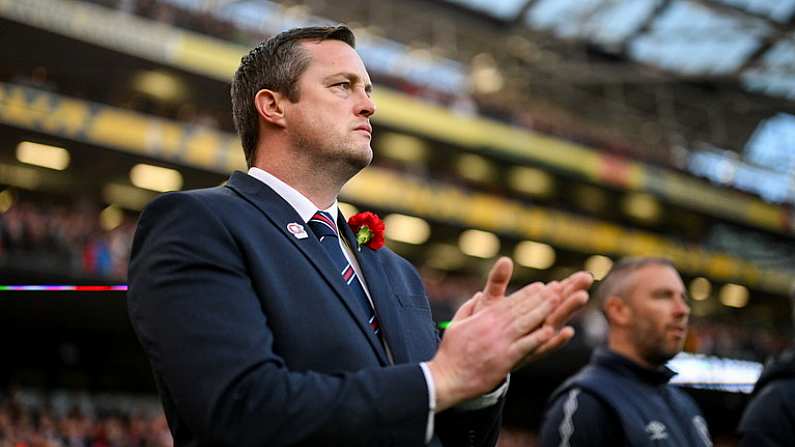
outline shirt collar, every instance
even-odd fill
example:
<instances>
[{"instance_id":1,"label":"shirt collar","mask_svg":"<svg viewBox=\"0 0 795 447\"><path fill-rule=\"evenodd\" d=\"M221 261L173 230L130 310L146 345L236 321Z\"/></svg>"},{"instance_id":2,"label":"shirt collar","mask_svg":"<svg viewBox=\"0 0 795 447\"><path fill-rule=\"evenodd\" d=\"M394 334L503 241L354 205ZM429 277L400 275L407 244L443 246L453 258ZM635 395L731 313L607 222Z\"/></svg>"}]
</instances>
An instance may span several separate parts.
<instances>
[{"instance_id":1,"label":"shirt collar","mask_svg":"<svg viewBox=\"0 0 795 447\"><path fill-rule=\"evenodd\" d=\"M309 199L294 188L266 171L256 167L251 167L248 171L249 175L259 180L271 188L291 206L297 212L304 222L308 222L318 209ZM323 210L331 215L334 221L337 222L338 210L338 203L336 199L331 206Z\"/></svg>"}]
</instances>

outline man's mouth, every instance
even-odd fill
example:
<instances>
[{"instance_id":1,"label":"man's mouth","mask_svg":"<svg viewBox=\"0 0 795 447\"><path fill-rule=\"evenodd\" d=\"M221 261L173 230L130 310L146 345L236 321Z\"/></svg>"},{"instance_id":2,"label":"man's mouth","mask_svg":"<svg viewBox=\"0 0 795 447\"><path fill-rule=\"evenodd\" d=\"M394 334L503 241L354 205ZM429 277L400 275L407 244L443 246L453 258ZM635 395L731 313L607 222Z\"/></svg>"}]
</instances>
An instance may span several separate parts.
<instances>
[{"instance_id":1,"label":"man's mouth","mask_svg":"<svg viewBox=\"0 0 795 447\"><path fill-rule=\"evenodd\" d=\"M354 128L355 131L361 131L367 133L368 135L372 135L372 127L368 124L363 124Z\"/></svg>"},{"instance_id":2,"label":"man's mouth","mask_svg":"<svg viewBox=\"0 0 795 447\"><path fill-rule=\"evenodd\" d=\"M684 326L680 326L674 325L668 327L668 330L678 337L685 337L687 332L687 328Z\"/></svg>"}]
</instances>

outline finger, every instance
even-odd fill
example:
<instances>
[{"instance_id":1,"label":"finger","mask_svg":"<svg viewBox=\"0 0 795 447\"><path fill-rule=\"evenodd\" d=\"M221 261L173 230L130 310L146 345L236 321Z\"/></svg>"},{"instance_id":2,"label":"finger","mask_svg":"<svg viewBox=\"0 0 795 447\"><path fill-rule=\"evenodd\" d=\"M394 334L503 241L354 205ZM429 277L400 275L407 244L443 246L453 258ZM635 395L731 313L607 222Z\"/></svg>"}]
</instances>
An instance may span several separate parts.
<instances>
[{"instance_id":1,"label":"finger","mask_svg":"<svg viewBox=\"0 0 795 447\"><path fill-rule=\"evenodd\" d=\"M549 340L554 336L554 331L550 326L545 326L539 328L514 342L511 347L514 351L516 360L514 363L514 369L522 366L526 363L524 360L529 357L534 355L535 352Z\"/></svg>"},{"instance_id":2,"label":"finger","mask_svg":"<svg viewBox=\"0 0 795 447\"><path fill-rule=\"evenodd\" d=\"M550 290L546 289L542 289L541 293L535 294L534 299L526 301L529 303L538 303L533 306L523 306L514 308L514 311L521 310L516 315L513 325L518 334L523 335L535 330L537 327L541 326L557 305L559 301L559 296Z\"/></svg>"},{"instance_id":3,"label":"finger","mask_svg":"<svg viewBox=\"0 0 795 447\"><path fill-rule=\"evenodd\" d=\"M513 267L513 263L511 259L507 257L501 257L494 265L490 272L485 286L483 292L485 301L488 302L502 298L505 295L507 287L512 275Z\"/></svg>"},{"instance_id":4,"label":"finger","mask_svg":"<svg viewBox=\"0 0 795 447\"><path fill-rule=\"evenodd\" d=\"M530 297L540 294L547 286L540 282L535 282L521 288L510 295L511 300L518 306L522 300L526 300Z\"/></svg>"},{"instance_id":5,"label":"finger","mask_svg":"<svg viewBox=\"0 0 795 447\"><path fill-rule=\"evenodd\" d=\"M588 293L582 289L567 297L565 295L562 301L558 307L553 310L545 322L557 330L567 323L575 313L584 307L588 300Z\"/></svg>"},{"instance_id":6,"label":"finger","mask_svg":"<svg viewBox=\"0 0 795 447\"><path fill-rule=\"evenodd\" d=\"M510 307L511 311L514 315L521 315L532 310L540 304L544 299L546 286L542 282L537 282L526 286L511 294L508 300L504 301L505 305Z\"/></svg>"},{"instance_id":7,"label":"finger","mask_svg":"<svg viewBox=\"0 0 795 447\"><path fill-rule=\"evenodd\" d=\"M560 348L572 339L575 334L574 329L570 326L566 326L559 331L554 335L550 339L537 349L532 360L536 360L541 357Z\"/></svg>"},{"instance_id":8,"label":"finger","mask_svg":"<svg viewBox=\"0 0 795 447\"><path fill-rule=\"evenodd\" d=\"M573 328L567 326L555 334L553 329L553 335L545 342L526 357L521 363L522 366L528 363L536 361L542 358L548 354L560 348L571 340L575 333Z\"/></svg>"},{"instance_id":9,"label":"finger","mask_svg":"<svg viewBox=\"0 0 795 447\"><path fill-rule=\"evenodd\" d=\"M475 314L479 312L489 303L485 300L483 292L479 291L474 295L475 303L471 314Z\"/></svg>"},{"instance_id":10,"label":"finger","mask_svg":"<svg viewBox=\"0 0 795 447\"><path fill-rule=\"evenodd\" d=\"M592 286L594 280L593 276L590 272L580 271L569 276L562 282L563 288L563 294L567 296L579 290L586 290Z\"/></svg>"},{"instance_id":11,"label":"finger","mask_svg":"<svg viewBox=\"0 0 795 447\"><path fill-rule=\"evenodd\" d=\"M563 283L562 283L558 281L552 281L548 283L547 284L547 288L548 287L557 293L563 293L564 288Z\"/></svg>"},{"instance_id":12,"label":"finger","mask_svg":"<svg viewBox=\"0 0 795 447\"><path fill-rule=\"evenodd\" d=\"M477 292L474 296L465 302L456 312L451 323L459 321L469 317L473 314L477 304L480 300L483 292Z\"/></svg>"}]
</instances>

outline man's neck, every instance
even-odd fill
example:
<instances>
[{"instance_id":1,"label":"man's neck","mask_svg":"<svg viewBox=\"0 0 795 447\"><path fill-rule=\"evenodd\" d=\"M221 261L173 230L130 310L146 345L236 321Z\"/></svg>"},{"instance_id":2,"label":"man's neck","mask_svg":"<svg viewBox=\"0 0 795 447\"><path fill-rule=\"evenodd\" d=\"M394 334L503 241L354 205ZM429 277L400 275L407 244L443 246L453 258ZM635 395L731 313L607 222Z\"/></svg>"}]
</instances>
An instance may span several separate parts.
<instances>
[{"instance_id":1,"label":"man's neck","mask_svg":"<svg viewBox=\"0 0 795 447\"><path fill-rule=\"evenodd\" d=\"M644 368L651 369L658 369L661 365L652 364L642 356L634 346L633 344L626 342L618 336L613 336L609 337L608 346L610 350L614 352Z\"/></svg>"},{"instance_id":2,"label":"man's neck","mask_svg":"<svg viewBox=\"0 0 795 447\"><path fill-rule=\"evenodd\" d=\"M294 163L293 166L288 166L284 163L272 162L268 163L262 162L254 164L255 166L267 172L293 188L307 198L319 209L326 209L334 203L343 185L338 185L323 176L318 174L317 170L311 170L303 169L300 163Z\"/></svg>"}]
</instances>

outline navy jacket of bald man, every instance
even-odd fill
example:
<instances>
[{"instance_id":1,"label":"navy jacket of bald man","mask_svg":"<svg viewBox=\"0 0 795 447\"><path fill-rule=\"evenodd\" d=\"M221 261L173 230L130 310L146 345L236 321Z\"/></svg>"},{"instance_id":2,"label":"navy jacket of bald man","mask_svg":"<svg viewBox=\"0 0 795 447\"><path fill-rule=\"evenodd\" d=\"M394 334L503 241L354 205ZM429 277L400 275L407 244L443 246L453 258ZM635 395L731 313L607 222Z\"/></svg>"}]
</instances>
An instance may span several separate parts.
<instances>
[{"instance_id":1,"label":"navy jacket of bald man","mask_svg":"<svg viewBox=\"0 0 795 447\"><path fill-rule=\"evenodd\" d=\"M131 322L149 358L176 446L424 446L430 401L425 380L418 363L432 358L439 342L422 283L414 267L387 248L359 247L350 229L341 216L338 225L357 257L395 364L391 365L382 345L365 322L355 316L346 285L316 237L299 238L286 229L289 223L304 224L297 212L267 185L248 175L237 171L223 187L165 194L154 200L141 214L133 245L129 275L128 308ZM449 410L436 415L432 446L486 446L496 444L502 403L476 411Z\"/></svg>"}]
</instances>

